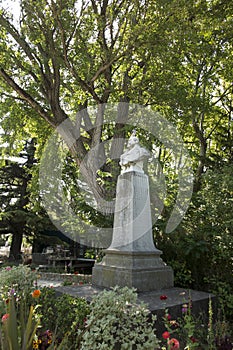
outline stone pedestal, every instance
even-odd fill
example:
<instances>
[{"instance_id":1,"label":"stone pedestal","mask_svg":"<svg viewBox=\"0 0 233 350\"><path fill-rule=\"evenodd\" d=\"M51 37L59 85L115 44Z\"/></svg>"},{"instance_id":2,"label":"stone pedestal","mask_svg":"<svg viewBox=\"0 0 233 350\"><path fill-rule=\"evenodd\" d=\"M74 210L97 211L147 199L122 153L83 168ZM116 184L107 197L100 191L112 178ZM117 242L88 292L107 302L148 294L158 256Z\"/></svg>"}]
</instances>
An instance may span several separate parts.
<instances>
[{"instance_id":1,"label":"stone pedestal","mask_svg":"<svg viewBox=\"0 0 233 350\"><path fill-rule=\"evenodd\" d=\"M133 287L140 291L150 291L173 287L173 272L171 268L167 266L159 256L163 253L156 248L153 241L148 177L141 171L135 171L132 166L129 171L126 171L118 177L114 223L112 242L110 246L105 252L105 256L102 262L94 265L93 271L92 284L100 287L109 288L115 285Z\"/></svg>"},{"instance_id":2,"label":"stone pedestal","mask_svg":"<svg viewBox=\"0 0 233 350\"><path fill-rule=\"evenodd\" d=\"M173 287L173 273L172 269L164 264L158 254L150 252L129 252L111 251L107 250L103 262L94 266L92 280L93 285L101 287L109 288L117 285L122 287L126 286L136 288L138 292L158 290L165 288Z\"/></svg>"}]
</instances>

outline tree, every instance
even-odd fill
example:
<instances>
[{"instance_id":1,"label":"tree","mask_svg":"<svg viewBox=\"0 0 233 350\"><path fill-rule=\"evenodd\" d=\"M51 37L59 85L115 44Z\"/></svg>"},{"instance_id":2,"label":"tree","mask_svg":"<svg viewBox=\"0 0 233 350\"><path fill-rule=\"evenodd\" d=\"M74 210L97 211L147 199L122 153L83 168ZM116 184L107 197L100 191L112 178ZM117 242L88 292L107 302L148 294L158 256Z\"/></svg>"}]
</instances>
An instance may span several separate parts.
<instances>
[{"instance_id":1,"label":"tree","mask_svg":"<svg viewBox=\"0 0 233 350\"><path fill-rule=\"evenodd\" d=\"M232 4L219 1L187 1L181 0L168 2L164 0L156 1L98 0L66 1L45 1L39 2L22 0L21 5L22 12L19 26L14 26L5 10L1 12L0 23L2 31L1 51L3 52L0 72L2 88L2 103L7 104L12 97L23 110L31 106L35 114L33 118L42 117L48 125L57 130L68 145L71 154L100 205L103 198L114 197L115 186L111 191L106 184L115 183L119 170L117 160L123 149L123 140L128 130L125 124L130 123L127 102L139 103L160 111L176 124L190 148L196 173L196 190L200 190L200 181L203 171L214 163L221 149L221 159L229 160L232 155L231 103L232 99L232 66L228 59L232 51L231 16ZM105 104L111 102L119 103L113 127L106 125ZM108 154L101 141L112 138L112 144ZM96 111L90 115L86 107L96 103ZM164 152L160 152L162 163L166 164ZM226 144L225 133L229 139Z\"/></svg>"},{"instance_id":2,"label":"tree","mask_svg":"<svg viewBox=\"0 0 233 350\"><path fill-rule=\"evenodd\" d=\"M7 146L1 148L2 153L4 155L0 169L0 234L9 234L12 236L10 250L9 261L21 261L21 249L23 237L25 237L33 246L40 235L45 229L50 230L55 230L53 226L44 210L41 206L37 188L33 188L36 181L32 178L35 173L36 161L35 157L36 143L35 139L31 138L26 142L24 142L24 147L17 157L10 157L5 154Z\"/></svg>"},{"instance_id":3,"label":"tree","mask_svg":"<svg viewBox=\"0 0 233 350\"><path fill-rule=\"evenodd\" d=\"M5 32L5 40L9 35L15 43L10 46L6 47L6 40L3 44L6 55L2 60L1 69L1 75L5 83L16 91L20 99L20 103L27 103L54 128L59 126L59 131L69 146L71 153L79 166L87 153L87 149L96 147L96 153L93 157L92 161L82 167L82 171L96 198L104 197L104 187L98 183L97 178L98 161L102 150L99 145L103 132L102 128L104 111L104 105L115 92L117 83L122 85L122 101L128 100L128 81L127 72L120 73L120 67L134 53L136 33L131 30L132 23L139 20L144 12L143 5L136 1L129 6L128 1L112 2L82 1L79 8L73 1L66 1L62 3L50 2L37 3L22 1L22 24L19 30L10 23L4 11L1 16L1 26ZM97 113L93 121L87 113L78 113L75 133L73 125L69 117L93 101L97 103ZM113 137L118 138L125 134L121 127L127 120L127 113L119 105L119 111L116 122L116 129L120 131ZM114 142L112 153L120 154L123 146L122 142ZM13 71L16 69L19 80L14 79ZM81 130L87 131L85 138L82 134ZM70 138L76 142L70 144ZM119 73L119 78L113 79Z\"/></svg>"},{"instance_id":4,"label":"tree","mask_svg":"<svg viewBox=\"0 0 233 350\"><path fill-rule=\"evenodd\" d=\"M0 196L1 216L1 220L0 224L1 228L1 233L8 233L12 234L12 240L9 259L12 260L19 260L23 236L27 230L27 222L32 220L32 213L29 213L28 208L29 202L30 202L28 189L31 178L30 170L34 163L35 146L34 145L35 140L31 139L25 146L25 152L21 154L20 160L16 161L9 160L5 160L5 166L0 168Z\"/></svg>"},{"instance_id":5,"label":"tree","mask_svg":"<svg viewBox=\"0 0 233 350\"><path fill-rule=\"evenodd\" d=\"M151 32L153 16L149 25L147 36L151 43L151 54L153 58L149 72L153 71L155 75L162 75L163 82L162 97L158 92L156 81L149 74L146 82L149 86L149 92L155 99L154 103L159 104L156 100L160 98L160 105L166 109L182 134L192 153L196 180L196 192L200 189L202 173L221 159L227 162L232 161L232 76L233 68L229 58L232 53L233 36L230 29L232 20L230 14L232 10L232 4L219 1L188 1L179 0L166 3L164 1L152 2L151 6L160 18L160 28L164 33L164 39L160 41L157 31ZM153 47L152 43L157 39L157 45ZM159 54L160 64L155 61Z\"/></svg>"}]
</instances>

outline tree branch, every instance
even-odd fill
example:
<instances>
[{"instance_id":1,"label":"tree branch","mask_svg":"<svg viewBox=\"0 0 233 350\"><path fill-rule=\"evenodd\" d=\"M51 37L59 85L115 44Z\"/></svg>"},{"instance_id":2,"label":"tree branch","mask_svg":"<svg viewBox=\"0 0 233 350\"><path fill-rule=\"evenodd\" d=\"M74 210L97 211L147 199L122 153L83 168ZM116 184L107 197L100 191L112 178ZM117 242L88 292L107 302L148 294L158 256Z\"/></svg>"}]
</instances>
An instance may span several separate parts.
<instances>
[{"instance_id":1,"label":"tree branch","mask_svg":"<svg viewBox=\"0 0 233 350\"><path fill-rule=\"evenodd\" d=\"M51 126L56 127L56 125L52 119L48 112L45 111L35 99L33 99L31 95L30 95L24 90L7 74L3 68L0 68L0 74L9 86L15 91L16 91L19 96L26 102L41 116L48 122Z\"/></svg>"},{"instance_id":2,"label":"tree branch","mask_svg":"<svg viewBox=\"0 0 233 350\"><path fill-rule=\"evenodd\" d=\"M2 25L11 35L14 39L24 51L29 59L31 60L29 61L36 61L37 63L38 58L36 55L32 54L32 51L30 47L26 41L21 37L19 33L13 25L2 15L0 17L0 25Z\"/></svg>"},{"instance_id":3,"label":"tree branch","mask_svg":"<svg viewBox=\"0 0 233 350\"><path fill-rule=\"evenodd\" d=\"M99 76L101 74L107 70L109 68L110 68L113 63L119 60L119 58L123 57L124 55L124 53L114 58L107 63L103 65L100 67L92 78L90 82L93 83Z\"/></svg>"}]
</instances>

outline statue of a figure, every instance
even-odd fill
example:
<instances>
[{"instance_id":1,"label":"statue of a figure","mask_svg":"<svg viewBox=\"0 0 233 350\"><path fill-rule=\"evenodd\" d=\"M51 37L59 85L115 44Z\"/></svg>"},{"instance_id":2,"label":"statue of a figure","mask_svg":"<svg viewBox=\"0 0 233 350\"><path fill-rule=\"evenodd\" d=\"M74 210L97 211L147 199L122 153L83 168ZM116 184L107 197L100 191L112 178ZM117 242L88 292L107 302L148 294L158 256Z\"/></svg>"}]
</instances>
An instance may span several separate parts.
<instances>
[{"instance_id":1,"label":"statue of a figure","mask_svg":"<svg viewBox=\"0 0 233 350\"><path fill-rule=\"evenodd\" d=\"M127 146L127 150L121 155L120 160L120 164L122 168L122 172L132 171L136 171L143 172L143 160L149 157L150 157L150 153L144 148L140 146L138 137L136 137L136 132L134 129L133 132L129 139Z\"/></svg>"}]
</instances>

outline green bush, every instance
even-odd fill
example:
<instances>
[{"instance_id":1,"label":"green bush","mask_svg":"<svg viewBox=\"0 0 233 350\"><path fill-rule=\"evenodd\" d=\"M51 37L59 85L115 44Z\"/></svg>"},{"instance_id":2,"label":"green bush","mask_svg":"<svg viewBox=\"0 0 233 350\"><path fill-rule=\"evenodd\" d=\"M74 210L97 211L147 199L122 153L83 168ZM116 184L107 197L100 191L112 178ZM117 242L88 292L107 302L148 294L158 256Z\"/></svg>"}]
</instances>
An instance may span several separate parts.
<instances>
[{"instance_id":1,"label":"green bush","mask_svg":"<svg viewBox=\"0 0 233 350\"><path fill-rule=\"evenodd\" d=\"M27 289L28 289L32 290L33 284L36 279L36 273L32 271L29 267L22 265L18 265L20 266L11 266L13 267L8 266L0 269L0 288L1 294L3 293L4 295L10 291L8 290L14 288L17 292L21 293Z\"/></svg>"},{"instance_id":2,"label":"green bush","mask_svg":"<svg viewBox=\"0 0 233 350\"><path fill-rule=\"evenodd\" d=\"M145 350L158 349L158 341L156 337L153 322L155 320L154 316L150 322L149 318L149 311L144 303L137 303L137 295L135 291L126 287L122 288L116 287L114 289L109 291L105 290L94 297L90 305L91 312L87 317L86 326L84 330L79 330L75 349L87 350L130 349Z\"/></svg>"},{"instance_id":3,"label":"green bush","mask_svg":"<svg viewBox=\"0 0 233 350\"><path fill-rule=\"evenodd\" d=\"M74 333L76 332L76 328L84 326L84 320L89 310L88 304L85 299L77 297L76 298L66 294L56 297L55 289L45 287L41 289L41 293L39 302L39 306L37 308L37 313L41 315L41 331L48 329L54 333L55 333L57 338L63 338L68 331L70 336L72 338Z\"/></svg>"}]
</instances>

